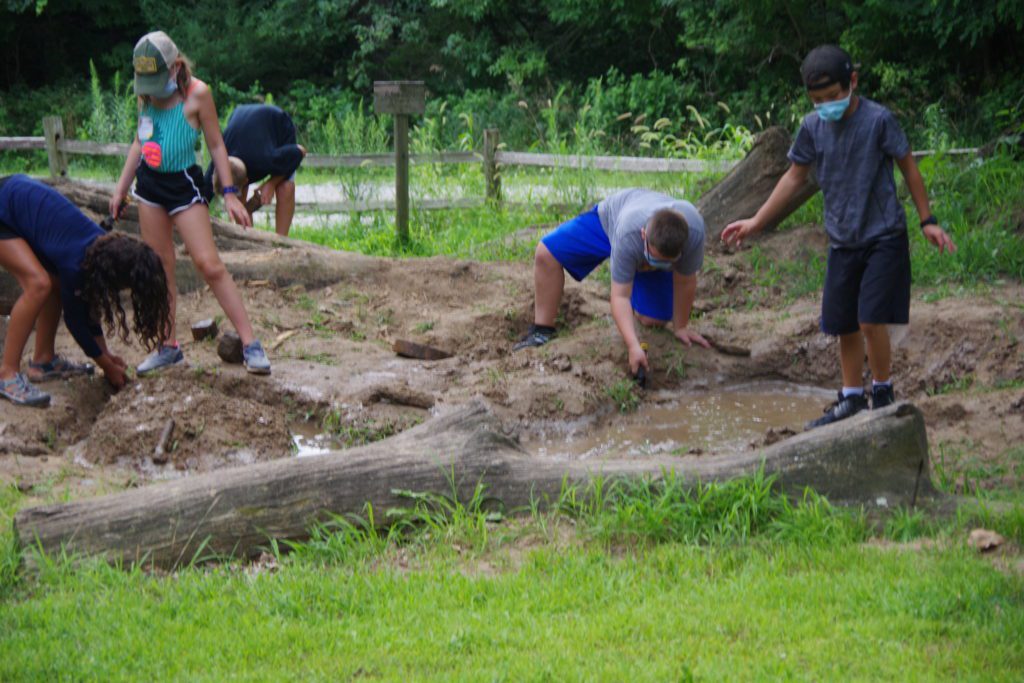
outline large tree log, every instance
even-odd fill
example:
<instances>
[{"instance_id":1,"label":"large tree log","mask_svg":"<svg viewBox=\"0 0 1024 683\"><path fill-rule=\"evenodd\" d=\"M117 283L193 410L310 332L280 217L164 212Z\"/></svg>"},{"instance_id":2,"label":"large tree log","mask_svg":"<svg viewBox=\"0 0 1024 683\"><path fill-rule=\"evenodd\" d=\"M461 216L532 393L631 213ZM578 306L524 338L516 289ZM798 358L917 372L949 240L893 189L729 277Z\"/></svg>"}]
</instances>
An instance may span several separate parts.
<instances>
[{"instance_id":1,"label":"large tree log","mask_svg":"<svg viewBox=\"0 0 1024 683\"><path fill-rule=\"evenodd\" d=\"M452 476L462 499L468 499L478 481L486 484L488 494L509 509L525 507L533 500L555 501L565 481L579 484L597 475L611 478L655 476L672 469L687 481L723 480L753 473L760 467L777 474L784 489L797 496L808 485L834 501L878 505L906 505L934 492L927 477L927 444L922 414L910 404L900 404L794 437L758 452L726 456L588 461L554 461L529 455L500 431L500 426L483 404L475 403L378 443L334 454L291 459L211 473L88 500L21 510L15 517L15 531L20 544L52 553L63 547L72 552L131 562L142 561L166 568L189 562L198 551L249 556L273 538L304 539L311 525L328 514L362 514L369 502L381 521L385 510L407 503L395 490L450 493Z\"/></svg>"},{"instance_id":2,"label":"large tree log","mask_svg":"<svg viewBox=\"0 0 1024 683\"><path fill-rule=\"evenodd\" d=\"M770 195L779 179L790 166L787 155L791 142L790 136L783 128L775 126L767 129L759 135L749 153L727 176L703 195L696 205L704 220L708 244L718 244L721 232L730 222L753 216ZM772 229L820 190L812 173L810 179L790 202L776 222L766 229Z\"/></svg>"},{"instance_id":3,"label":"large tree log","mask_svg":"<svg viewBox=\"0 0 1024 683\"><path fill-rule=\"evenodd\" d=\"M224 251L254 249L287 248L321 249L320 246L280 236L275 233L243 228L232 223L213 218L211 221L213 233L218 249ZM102 188L74 181L59 179L60 180L45 180L76 205L102 217L107 215L111 192ZM137 204L131 203L123 210L120 219L115 225L115 230L139 235Z\"/></svg>"}]
</instances>

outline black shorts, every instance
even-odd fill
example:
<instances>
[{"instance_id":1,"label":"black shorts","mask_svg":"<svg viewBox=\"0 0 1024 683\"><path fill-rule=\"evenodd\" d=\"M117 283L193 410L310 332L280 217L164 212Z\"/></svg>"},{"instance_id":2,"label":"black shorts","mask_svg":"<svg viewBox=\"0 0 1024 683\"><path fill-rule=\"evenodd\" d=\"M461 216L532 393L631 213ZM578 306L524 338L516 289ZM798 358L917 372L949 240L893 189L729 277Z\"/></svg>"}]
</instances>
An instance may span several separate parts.
<instances>
[{"instance_id":1,"label":"black shorts","mask_svg":"<svg viewBox=\"0 0 1024 683\"><path fill-rule=\"evenodd\" d=\"M821 331L829 335L844 335L858 331L861 323L906 325L909 321L911 271L908 234L904 232L895 236L880 239L864 247L851 249L830 248L822 303Z\"/></svg>"},{"instance_id":2,"label":"black shorts","mask_svg":"<svg viewBox=\"0 0 1024 683\"><path fill-rule=\"evenodd\" d=\"M141 161L136 173L136 182L133 195L140 203L165 209L170 216L187 209L197 203L208 204L212 195L199 166L194 165L183 171L165 173L154 170Z\"/></svg>"}]
</instances>

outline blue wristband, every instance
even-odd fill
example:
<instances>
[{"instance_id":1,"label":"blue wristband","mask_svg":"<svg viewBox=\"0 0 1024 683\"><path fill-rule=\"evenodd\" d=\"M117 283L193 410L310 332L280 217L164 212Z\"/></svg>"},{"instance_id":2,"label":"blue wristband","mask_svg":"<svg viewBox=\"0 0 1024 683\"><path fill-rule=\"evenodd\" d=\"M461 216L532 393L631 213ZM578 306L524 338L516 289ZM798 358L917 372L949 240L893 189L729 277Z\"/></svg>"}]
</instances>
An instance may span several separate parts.
<instances>
[{"instance_id":1,"label":"blue wristband","mask_svg":"<svg viewBox=\"0 0 1024 683\"><path fill-rule=\"evenodd\" d=\"M233 186L225 186L222 190L222 195L227 196L225 195L232 194L238 194L239 191L237 187Z\"/></svg>"}]
</instances>

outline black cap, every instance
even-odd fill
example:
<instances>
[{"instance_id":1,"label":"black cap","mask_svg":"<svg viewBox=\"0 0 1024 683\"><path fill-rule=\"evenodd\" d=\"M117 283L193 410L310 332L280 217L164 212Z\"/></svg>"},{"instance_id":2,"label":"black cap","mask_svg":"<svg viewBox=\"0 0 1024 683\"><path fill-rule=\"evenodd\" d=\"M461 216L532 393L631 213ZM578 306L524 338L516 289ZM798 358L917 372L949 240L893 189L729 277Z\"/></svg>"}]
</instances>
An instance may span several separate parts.
<instances>
[{"instance_id":1,"label":"black cap","mask_svg":"<svg viewBox=\"0 0 1024 683\"><path fill-rule=\"evenodd\" d=\"M849 84L854 67L851 57L846 51L834 45L823 45L813 49L806 57L801 66L801 74L805 87L809 90L816 90L830 86L835 83L839 83L845 87Z\"/></svg>"}]
</instances>

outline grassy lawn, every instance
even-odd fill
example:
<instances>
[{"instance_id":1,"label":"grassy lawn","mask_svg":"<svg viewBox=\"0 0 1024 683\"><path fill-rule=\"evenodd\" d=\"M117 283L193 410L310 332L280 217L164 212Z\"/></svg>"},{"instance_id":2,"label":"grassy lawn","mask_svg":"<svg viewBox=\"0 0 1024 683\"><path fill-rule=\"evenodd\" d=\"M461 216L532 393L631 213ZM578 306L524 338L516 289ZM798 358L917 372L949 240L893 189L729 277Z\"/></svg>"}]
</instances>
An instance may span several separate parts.
<instances>
[{"instance_id":1,"label":"grassy lawn","mask_svg":"<svg viewBox=\"0 0 1024 683\"><path fill-rule=\"evenodd\" d=\"M835 509L813 495L794 505L771 492L770 482L756 478L687 492L680 486L639 486L564 496L557 511L498 521L471 503L420 505L390 534L368 531L361 523L339 522L314 528L313 538L287 554L270 552L264 565L217 564L161 575L51 559L32 576L5 571L0 589L0 680L338 679L423 680L719 680L751 679L1020 680L1024 667L1024 576L1002 571L963 543L968 520L933 526L918 514L898 513L878 532L857 514ZM1024 540L1024 507L984 521L1020 542ZM4 494L4 517L12 515L22 497L10 488ZM930 540L909 545L877 540L920 537Z\"/></svg>"}]
</instances>

